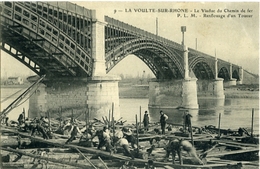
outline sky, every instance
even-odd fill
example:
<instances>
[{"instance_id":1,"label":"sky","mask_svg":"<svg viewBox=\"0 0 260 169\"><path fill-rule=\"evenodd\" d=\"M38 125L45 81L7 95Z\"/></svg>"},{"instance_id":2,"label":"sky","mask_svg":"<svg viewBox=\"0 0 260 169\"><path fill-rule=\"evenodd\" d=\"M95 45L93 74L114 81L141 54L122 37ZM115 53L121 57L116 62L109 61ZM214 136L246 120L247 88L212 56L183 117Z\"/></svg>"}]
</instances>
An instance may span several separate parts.
<instances>
[{"instance_id":1,"label":"sky","mask_svg":"<svg viewBox=\"0 0 260 169\"><path fill-rule=\"evenodd\" d=\"M141 2L134 1L130 2L111 1L111 2L104 1L100 2L89 2L83 1L79 2L73 1L73 2L86 8L96 10L98 19L105 15L129 24L155 34L156 32L156 17L158 20L158 35L178 43L182 42L181 26L186 26L185 39L185 44L189 47L195 49L197 44L197 49L202 52L214 56L216 50L216 56L221 59L234 63L253 73L259 74L259 4L256 2L205 2L172 2L168 1L162 2L147 1ZM129 55L111 70L110 74L128 74L137 75L144 71L148 74L152 74L149 69L140 59L133 55ZM5 75L10 76L10 75L29 74L30 70L7 54L1 52L1 76ZM222 15L223 18L211 16ZM248 17L240 17L245 14ZM187 17L184 18L184 13ZM181 11L187 11L185 13ZM195 15L195 17L190 17Z\"/></svg>"}]
</instances>

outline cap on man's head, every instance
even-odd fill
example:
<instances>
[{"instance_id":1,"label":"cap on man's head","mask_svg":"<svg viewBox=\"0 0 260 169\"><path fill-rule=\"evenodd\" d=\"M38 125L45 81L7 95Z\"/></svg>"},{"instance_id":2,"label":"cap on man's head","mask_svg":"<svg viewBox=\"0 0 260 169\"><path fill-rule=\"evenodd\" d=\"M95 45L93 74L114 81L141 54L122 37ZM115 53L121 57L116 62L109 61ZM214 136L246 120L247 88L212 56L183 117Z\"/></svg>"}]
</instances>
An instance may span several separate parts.
<instances>
[{"instance_id":1,"label":"cap on man's head","mask_svg":"<svg viewBox=\"0 0 260 169\"><path fill-rule=\"evenodd\" d=\"M103 129L104 130L108 129L108 126L104 126Z\"/></svg>"}]
</instances>

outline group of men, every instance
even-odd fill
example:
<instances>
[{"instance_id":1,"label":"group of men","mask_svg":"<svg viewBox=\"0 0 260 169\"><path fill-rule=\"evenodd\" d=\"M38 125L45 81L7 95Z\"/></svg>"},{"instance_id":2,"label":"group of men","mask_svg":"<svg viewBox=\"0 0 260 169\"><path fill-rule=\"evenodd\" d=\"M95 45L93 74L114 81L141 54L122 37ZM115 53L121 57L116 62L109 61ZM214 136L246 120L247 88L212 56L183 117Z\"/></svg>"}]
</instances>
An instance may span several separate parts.
<instances>
[{"instance_id":1,"label":"group of men","mask_svg":"<svg viewBox=\"0 0 260 169\"><path fill-rule=\"evenodd\" d=\"M169 140L169 141L165 148L166 152L165 160L168 161L170 154L172 154L172 162L175 163L175 159L176 153L180 159L181 157L181 150L185 151L189 154L187 155L193 156L197 163L199 164L203 164L202 160L198 157L196 153L196 149L194 147L190 142L186 140L176 139L171 139L173 140ZM187 110L185 110L183 116L183 131L186 132L186 131L190 132L191 128L191 117L192 117ZM165 134L165 130L168 118L168 117L161 109L160 113L160 117L161 133L159 130L158 133ZM144 128L148 131L149 120L149 116L147 111L146 110L143 119ZM151 142L150 142L151 144L153 143Z\"/></svg>"},{"instance_id":2,"label":"group of men","mask_svg":"<svg viewBox=\"0 0 260 169\"><path fill-rule=\"evenodd\" d=\"M130 148L130 144L133 149L138 148L136 144L136 139L130 130L124 127L121 129L117 130L112 133L111 131L112 129L105 125L102 130L95 130L94 125L89 125L80 130L76 121L72 120L66 123L65 123L62 129L67 130L70 135L68 139L64 144L68 144L75 140L77 135L81 135L79 142L79 145L88 147L92 147L94 143L93 138L96 137L98 138L98 142L97 149L102 149L104 146L106 150L111 153L115 153L119 146L123 149L125 155L130 156L133 160L135 157L135 153ZM176 152L180 159L181 154L180 153L181 149L187 152L197 160L199 164L204 164L196 154L196 150L189 141L183 140L174 139L169 141L169 142L165 148L166 152L166 161L172 153L173 164L174 163L176 154ZM31 131L31 135L34 136L37 130L41 134L44 139L50 139L51 135L47 132L46 123L46 119L42 118L38 120L37 119L31 122L30 125L26 124L24 116L24 112L18 117L18 122L20 127L24 125L24 128L29 127ZM165 130L168 118L168 117L161 109L160 114L161 134L165 134ZM145 131L149 131L149 125L150 121L149 116L146 110L143 118L143 122ZM184 114L184 128L189 127L190 121L190 117L193 117L186 112Z\"/></svg>"},{"instance_id":3,"label":"group of men","mask_svg":"<svg viewBox=\"0 0 260 169\"><path fill-rule=\"evenodd\" d=\"M93 141L96 136L98 138L98 142L97 149L101 149L105 148L105 150L111 153L111 154L116 152L117 148L119 147L123 148L125 154L133 159L134 158L134 154L133 153L130 149L129 142L131 143L132 148L136 148L135 140L132 138L134 137L130 131L129 132L125 131L128 130L125 128L115 131L114 135L111 130L113 129L108 126L104 126L102 130L95 130L94 126L92 125L88 125L84 127L80 130L77 124L78 123L71 123L72 127L70 129L70 138L64 144L68 144L75 140L77 135L79 134L81 136L78 143L80 146L93 147L97 142ZM115 136L114 138L113 135Z\"/></svg>"},{"instance_id":4,"label":"group of men","mask_svg":"<svg viewBox=\"0 0 260 169\"><path fill-rule=\"evenodd\" d=\"M185 109L183 116L183 130L184 132L189 131L190 133L191 127L191 119L192 115L186 110ZM160 113L160 117L159 121L161 126L161 131L159 132L158 130L158 133L165 134L166 125L167 123L168 117L161 109ZM144 130L147 131L149 130L149 124L150 122L148 111L145 111L145 113L143 117L143 120Z\"/></svg>"},{"instance_id":5,"label":"group of men","mask_svg":"<svg viewBox=\"0 0 260 169\"><path fill-rule=\"evenodd\" d=\"M43 139L51 139L53 137L52 132L48 125L48 119L45 118L47 117L41 117L40 119L36 118L32 119L34 120L30 120L27 118L25 118L25 112L23 112L19 115L18 120L18 127L20 131L25 131L26 133L29 129L31 136L33 136L34 137L37 132L42 135Z\"/></svg>"}]
</instances>

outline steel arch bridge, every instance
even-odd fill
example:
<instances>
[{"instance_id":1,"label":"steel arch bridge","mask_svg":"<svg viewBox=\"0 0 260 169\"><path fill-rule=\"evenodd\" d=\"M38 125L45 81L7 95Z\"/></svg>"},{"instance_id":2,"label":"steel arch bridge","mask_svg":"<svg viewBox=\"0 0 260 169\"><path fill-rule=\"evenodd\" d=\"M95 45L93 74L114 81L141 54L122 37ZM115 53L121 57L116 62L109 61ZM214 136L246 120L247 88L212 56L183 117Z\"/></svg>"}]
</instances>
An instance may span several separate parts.
<instances>
[{"instance_id":1,"label":"steel arch bridge","mask_svg":"<svg viewBox=\"0 0 260 169\"><path fill-rule=\"evenodd\" d=\"M47 76L60 77L92 77L94 60L92 56L93 44L92 25L98 21L95 17L95 11L67 2L11 2L5 1L0 3L1 25L0 29L1 33L1 49L17 59L29 68L39 75L47 74ZM123 59L130 54L133 54L142 60L151 70L158 79L184 79L183 45L177 43L153 34L109 17L105 16L104 42L106 72L108 72ZM239 66L230 63L223 60L218 59L218 69L215 73L215 57L206 54L190 48L188 55L189 68L198 79L214 79L215 75L226 80L232 77L239 80Z\"/></svg>"}]
</instances>

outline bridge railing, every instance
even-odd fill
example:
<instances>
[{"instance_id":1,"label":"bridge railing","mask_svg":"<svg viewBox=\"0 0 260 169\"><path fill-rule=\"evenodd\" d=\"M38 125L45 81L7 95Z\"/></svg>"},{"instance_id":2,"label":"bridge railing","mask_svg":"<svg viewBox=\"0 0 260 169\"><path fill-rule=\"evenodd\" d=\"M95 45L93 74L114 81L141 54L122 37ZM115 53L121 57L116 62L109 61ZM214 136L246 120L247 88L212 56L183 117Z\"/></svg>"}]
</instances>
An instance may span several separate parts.
<instances>
[{"instance_id":1,"label":"bridge railing","mask_svg":"<svg viewBox=\"0 0 260 169\"><path fill-rule=\"evenodd\" d=\"M118 27L118 28L126 30L130 32L134 35L141 37L145 37L146 38L155 40L170 46L173 46L178 49L182 50L182 45L181 45L177 43L162 37L141 29L136 27L120 21L110 17L106 16L105 17L105 21L109 24L113 26Z\"/></svg>"}]
</instances>

